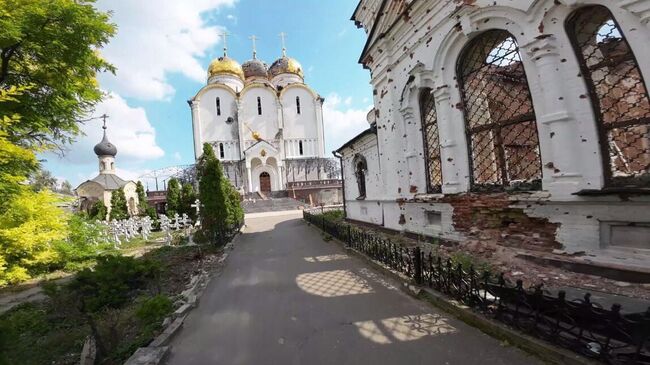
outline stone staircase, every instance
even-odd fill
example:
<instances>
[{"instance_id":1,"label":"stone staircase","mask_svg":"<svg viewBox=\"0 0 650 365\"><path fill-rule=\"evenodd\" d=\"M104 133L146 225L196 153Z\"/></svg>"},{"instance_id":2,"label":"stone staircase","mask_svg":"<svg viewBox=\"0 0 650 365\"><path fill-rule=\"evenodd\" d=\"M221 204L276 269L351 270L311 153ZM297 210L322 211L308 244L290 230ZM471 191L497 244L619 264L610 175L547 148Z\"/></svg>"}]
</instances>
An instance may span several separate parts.
<instances>
[{"instance_id":1,"label":"stone staircase","mask_svg":"<svg viewBox=\"0 0 650 365\"><path fill-rule=\"evenodd\" d=\"M278 198L269 198L265 200L259 199L242 201L242 205L245 213L251 213L274 212L303 209L309 206L308 205L297 200L287 197L282 197Z\"/></svg>"}]
</instances>

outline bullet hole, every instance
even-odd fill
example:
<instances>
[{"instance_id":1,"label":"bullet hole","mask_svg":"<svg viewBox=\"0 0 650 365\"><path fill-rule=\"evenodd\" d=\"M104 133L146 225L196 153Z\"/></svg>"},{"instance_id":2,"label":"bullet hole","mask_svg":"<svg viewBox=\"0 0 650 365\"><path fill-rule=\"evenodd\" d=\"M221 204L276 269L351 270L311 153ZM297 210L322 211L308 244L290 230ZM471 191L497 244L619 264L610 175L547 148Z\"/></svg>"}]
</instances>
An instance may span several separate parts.
<instances>
[{"instance_id":1,"label":"bullet hole","mask_svg":"<svg viewBox=\"0 0 650 365\"><path fill-rule=\"evenodd\" d=\"M564 98L563 97L559 97L558 100L564 100Z\"/></svg>"},{"instance_id":2,"label":"bullet hole","mask_svg":"<svg viewBox=\"0 0 650 365\"><path fill-rule=\"evenodd\" d=\"M411 185L409 191L411 193L417 193L418 189L417 186L413 185Z\"/></svg>"},{"instance_id":3,"label":"bullet hole","mask_svg":"<svg viewBox=\"0 0 650 365\"><path fill-rule=\"evenodd\" d=\"M406 221L404 214L400 214L400 218L399 219L398 224L403 225L407 222Z\"/></svg>"},{"instance_id":4,"label":"bullet hole","mask_svg":"<svg viewBox=\"0 0 650 365\"><path fill-rule=\"evenodd\" d=\"M589 219L593 218L593 216L591 215L587 215L586 218Z\"/></svg>"},{"instance_id":5,"label":"bullet hole","mask_svg":"<svg viewBox=\"0 0 650 365\"><path fill-rule=\"evenodd\" d=\"M578 97L581 99L586 99L587 97L587 95L582 94Z\"/></svg>"},{"instance_id":6,"label":"bullet hole","mask_svg":"<svg viewBox=\"0 0 650 365\"><path fill-rule=\"evenodd\" d=\"M554 168L554 164L553 162L549 162L545 164L545 167L550 169L554 169L555 167Z\"/></svg>"},{"instance_id":7,"label":"bullet hole","mask_svg":"<svg viewBox=\"0 0 650 365\"><path fill-rule=\"evenodd\" d=\"M555 134L555 132L550 132L550 138L553 138Z\"/></svg>"},{"instance_id":8,"label":"bullet hole","mask_svg":"<svg viewBox=\"0 0 650 365\"><path fill-rule=\"evenodd\" d=\"M563 58L563 59L560 60L560 62L564 63L564 62L568 61L567 60Z\"/></svg>"}]
</instances>

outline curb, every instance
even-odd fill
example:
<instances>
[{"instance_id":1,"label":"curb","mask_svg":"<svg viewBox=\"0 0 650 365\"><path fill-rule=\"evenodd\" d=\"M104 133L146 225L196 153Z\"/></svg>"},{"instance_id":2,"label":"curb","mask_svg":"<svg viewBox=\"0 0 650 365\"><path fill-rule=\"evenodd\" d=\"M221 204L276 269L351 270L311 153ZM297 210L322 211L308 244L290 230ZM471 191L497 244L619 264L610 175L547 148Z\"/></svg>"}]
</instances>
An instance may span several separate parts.
<instances>
[{"instance_id":1,"label":"curb","mask_svg":"<svg viewBox=\"0 0 650 365\"><path fill-rule=\"evenodd\" d=\"M546 342L532 337L506 326L475 311L459 302L429 288L413 284L412 280L389 268L348 246L343 242L332 236L332 240L344 248L347 252L369 264L374 269L400 283L399 287L403 292L416 299L425 301L469 325L498 340L503 341L528 353L550 364L567 365L595 365L599 363L564 349L557 347ZM305 222L322 232L327 233L315 225Z\"/></svg>"},{"instance_id":2,"label":"curb","mask_svg":"<svg viewBox=\"0 0 650 365\"><path fill-rule=\"evenodd\" d=\"M169 344L174 336L182 327L185 320L191 309L197 306L200 298L211 279L218 276L221 272L240 234L237 234L229 243L224 246L224 252L217 265L216 269L211 273L204 270L199 274L192 277L185 291L180 294L182 303L171 316L165 319L163 323L163 331L146 347L138 348L126 361L123 365L158 365L164 360L170 348Z\"/></svg>"}]
</instances>

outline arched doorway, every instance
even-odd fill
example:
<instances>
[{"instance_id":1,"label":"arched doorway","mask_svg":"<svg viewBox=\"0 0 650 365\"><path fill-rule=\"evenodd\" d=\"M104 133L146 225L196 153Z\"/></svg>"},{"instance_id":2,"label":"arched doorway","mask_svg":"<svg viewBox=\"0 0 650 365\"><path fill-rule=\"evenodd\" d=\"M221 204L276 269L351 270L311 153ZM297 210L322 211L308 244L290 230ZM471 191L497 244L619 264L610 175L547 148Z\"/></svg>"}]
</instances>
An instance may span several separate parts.
<instances>
[{"instance_id":1,"label":"arched doorway","mask_svg":"<svg viewBox=\"0 0 650 365\"><path fill-rule=\"evenodd\" d=\"M260 187L260 191L265 192L271 192L271 178L268 172L263 172L259 175Z\"/></svg>"}]
</instances>

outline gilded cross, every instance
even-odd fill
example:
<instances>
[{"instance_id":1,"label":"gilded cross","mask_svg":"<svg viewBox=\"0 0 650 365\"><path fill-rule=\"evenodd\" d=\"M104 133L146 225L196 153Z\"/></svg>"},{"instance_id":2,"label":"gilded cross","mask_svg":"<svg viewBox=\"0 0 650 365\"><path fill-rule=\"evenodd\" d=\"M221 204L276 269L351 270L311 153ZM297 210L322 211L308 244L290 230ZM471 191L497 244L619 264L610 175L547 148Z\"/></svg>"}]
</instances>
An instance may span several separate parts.
<instances>
[{"instance_id":1,"label":"gilded cross","mask_svg":"<svg viewBox=\"0 0 650 365\"><path fill-rule=\"evenodd\" d=\"M106 129L107 129L106 123L108 118L108 115L107 114L103 114L103 115L99 117L102 119L103 119L103 127L101 128Z\"/></svg>"}]
</instances>

